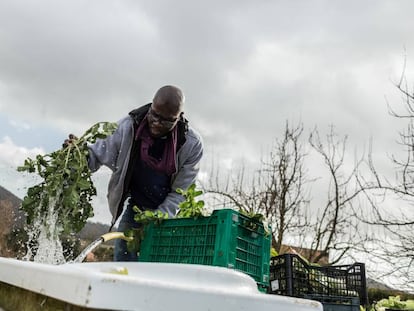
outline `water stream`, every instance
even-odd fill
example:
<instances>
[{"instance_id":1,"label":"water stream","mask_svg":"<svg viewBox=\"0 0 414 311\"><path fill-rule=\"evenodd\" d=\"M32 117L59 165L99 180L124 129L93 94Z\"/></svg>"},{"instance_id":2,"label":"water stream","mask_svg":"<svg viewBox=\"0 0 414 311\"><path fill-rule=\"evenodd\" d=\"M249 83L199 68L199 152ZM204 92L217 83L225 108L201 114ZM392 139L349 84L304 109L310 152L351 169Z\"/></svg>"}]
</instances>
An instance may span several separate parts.
<instances>
[{"instance_id":1,"label":"water stream","mask_svg":"<svg viewBox=\"0 0 414 311\"><path fill-rule=\"evenodd\" d=\"M82 262L90 252L91 252L102 243L104 242L104 238L100 237L94 241L90 244L71 262L78 263Z\"/></svg>"}]
</instances>

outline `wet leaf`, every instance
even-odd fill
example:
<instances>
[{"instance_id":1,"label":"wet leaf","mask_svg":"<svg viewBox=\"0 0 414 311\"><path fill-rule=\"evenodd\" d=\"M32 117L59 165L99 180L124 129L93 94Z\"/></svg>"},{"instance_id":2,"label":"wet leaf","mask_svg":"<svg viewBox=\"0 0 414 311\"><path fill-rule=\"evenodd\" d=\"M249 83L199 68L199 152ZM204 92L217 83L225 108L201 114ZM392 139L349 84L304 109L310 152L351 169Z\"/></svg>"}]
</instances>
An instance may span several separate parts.
<instances>
[{"instance_id":1,"label":"wet leaf","mask_svg":"<svg viewBox=\"0 0 414 311\"><path fill-rule=\"evenodd\" d=\"M104 138L113 133L116 128L116 123L100 122L88 129L82 137L66 147L45 155L37 155L34 161L29 158L24 161L24 165L16 169L21 172L26 171L30 173L36 173L43 179L42 182L28 189L27 194L23 200L21 208L27 215L27 223L32 225L35 219L41 219L43 223L47 223L47 216L50 208L57 216L58 222L65 233L74 233L80 231L89 217L93 216L93 209L91 203L92 198L96 193L96 189L93 184L86 157L88 153L87 143L93 143L98 138Z\"/></svg>"}]
</instances>

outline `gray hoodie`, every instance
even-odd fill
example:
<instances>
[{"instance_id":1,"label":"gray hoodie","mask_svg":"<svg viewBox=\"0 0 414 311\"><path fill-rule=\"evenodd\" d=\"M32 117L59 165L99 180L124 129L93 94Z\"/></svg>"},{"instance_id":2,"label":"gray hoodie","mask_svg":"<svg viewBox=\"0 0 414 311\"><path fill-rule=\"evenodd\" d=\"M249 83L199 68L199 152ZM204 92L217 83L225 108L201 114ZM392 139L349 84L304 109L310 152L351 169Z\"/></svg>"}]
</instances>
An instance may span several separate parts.
<instances>
[{"instance_id":1,"label":"gray hoodie","mask_svg":"<svg viewBox=\"0 0 414 311\"><path fill-rule=\"evenodd\" d=\"M128 168L131 164L131 151L133 147L135 131L139 123L148 110L150 103L132 112L126 117L120 120L116 131L105 139L99 140L96 143L89 146L89 166L92 172L98 170L102 164L113 170L108 186L108 192L107 196L109 208L112 215L112 226L116 221L122 211L124 202L128 195L126 187L127 176L132 173ZM171 179L171 191L167 196L163 203L159 205L158 210L168 213L170 217L174 217L178 211L178 205L184 198L176 192L177 188L187 189L191 184L195 182L199 169L199 163L203 154L203 145L201 137L194 129L187 125L187 121L183 117L179 122L179 135L182 139L177 154L176 172Z\"/></svg>"}]
</instances>

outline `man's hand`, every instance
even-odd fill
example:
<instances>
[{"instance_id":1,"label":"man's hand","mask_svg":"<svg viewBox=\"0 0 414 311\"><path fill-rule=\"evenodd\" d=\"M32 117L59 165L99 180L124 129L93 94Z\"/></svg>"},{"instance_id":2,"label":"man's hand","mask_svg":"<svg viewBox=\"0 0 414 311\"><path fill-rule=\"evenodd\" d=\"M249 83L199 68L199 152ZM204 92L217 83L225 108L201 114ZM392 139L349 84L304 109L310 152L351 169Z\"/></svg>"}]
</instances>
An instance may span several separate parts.
<instances>
[{"instance_id":1,"label":"man's hand","mask_svg":"<svg viewBox=\"0 0 414 311\"><path fill-rule=\"evenodd\" d=\"M69 145L74 143L77 139L78 141L78 137L77 137L73 134L69 134L68 139L65 139L64 143L62 145L63 148L65 148L69 146Z\"/></svg>"}]
</instances>

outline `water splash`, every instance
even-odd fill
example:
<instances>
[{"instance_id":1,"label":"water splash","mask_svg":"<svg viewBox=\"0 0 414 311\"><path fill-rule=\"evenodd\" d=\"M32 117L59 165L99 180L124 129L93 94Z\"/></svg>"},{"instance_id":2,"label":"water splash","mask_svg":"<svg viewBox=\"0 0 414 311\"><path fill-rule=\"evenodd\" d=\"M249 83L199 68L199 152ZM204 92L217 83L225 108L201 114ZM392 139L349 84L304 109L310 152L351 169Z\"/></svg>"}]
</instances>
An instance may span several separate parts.
<instances>
[{"instance_id":1,"label":"water splash","mask_svg":"<svg viewBox=\"0 0 414 311\"><path fill-rule=\"evenodd\" d=\"M36 262L50 264L61 264L66 262L63 253L63 249L60 237L63 230L61 225L58 222L58 218L57 213L54 212L55 201L51 201L48 207L48 211L45 218L36 218L30 228L27 228L28 238L26 245L27 253L22 259L25 260L32 260Z\"/></svg>"},{"instance_id":2,"label":"water splash","mask_svg":"<svg viewBox=\"0 0 414 311\"><path fill-rule=\"evenodd\" d=\"M66 262L63 253L63 249L60 237L61 230L57 223L57 215L50 215L46 224L44 224L40 231L37 241L38 241L38 247L36 255L34 257L34 261L37 262L51 264L61 264Z\"/></svg>"}]
</instances>

